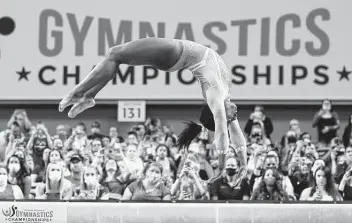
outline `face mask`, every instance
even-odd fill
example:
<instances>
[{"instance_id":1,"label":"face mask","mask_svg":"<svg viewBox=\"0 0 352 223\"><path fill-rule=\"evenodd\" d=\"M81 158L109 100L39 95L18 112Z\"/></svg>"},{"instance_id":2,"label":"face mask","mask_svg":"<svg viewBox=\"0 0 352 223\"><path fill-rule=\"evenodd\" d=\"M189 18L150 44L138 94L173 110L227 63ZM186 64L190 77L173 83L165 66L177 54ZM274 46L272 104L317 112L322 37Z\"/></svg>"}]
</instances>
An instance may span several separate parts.
<instances>
[{"instance_id":1,"label":"face mask","mask_svg":"<svg viewBox=\"0 0 352 223\"><path fill-rule=\"evenodd\" d=\"M61 172L55 171L56 172L51 172L49 175L49 179L52 181L59 181L61 178Z\"/></svg>"},{"instance_id":2,"label":"face mask","mask_svg":"<svg viewBox=\"0 0 352 223\"><path fill-rule=\"evenodd\" d=\"M8 165L10 172L14 172L17 173L20 169L20 165L18 164L9 164L9 167Z\"/></svg>"},{"instance_id":3,"label":"face mask","mask_svg":"<svg viewBox=\"0 0 352 223\"><path fill-rule=\"evenodd\" d=\"M229 176L234 176L236 174L237 170L238 169L230 168L226 168L226 174Z\"/></svg>"},{"instance_id":4,"label":"face mask","mask_svg":"<svg viewBox=\"0 0 352 223\"><path fill-rule=\"evenodd\" d=\"M275 184L276 180L274 177L268 177L264 179L264 181L267 187L268 186L273 186Z\"/></svg>"},{"instance_id":5,"label":"face mask","mask_svg":"<svg viewBox=\"0 0 352 223\"><path fill-rule=\"evenodd\" d=\"M95 177L85 177L85 183L90 185L94 185L96 182L97 181Z\"/></svg>"},{"instance_id":6,"label":"face mask","mask_svg":"<svg viewBox=\"0 0 352 223\"><path fill-rule=\"evenodd\" d=\"M2 186L6 184L8 177L7 179L7 175L0 175L0 186Z\"/></svg>"},{"instance_id":7,"label":"face mask","mask_svg":"<svg viewBox=\"0 0 352 223\"><path fill-rule=\"evenodd\" d=\"M151 184L155 184L156 183L160 180L160 176L152 174L148 176L147 179Z\"/></svg>"},{"instance_id":8,"label":"face mask","mask_svg":"<svg viewBox=\"0 0 352 223\"><path fill-rule=\"evenodd\" d=\"M107 165L106 168L107 171L116 171L116 169L117 171L116 166L112 165Z\"/></svg>"}]
</instances>

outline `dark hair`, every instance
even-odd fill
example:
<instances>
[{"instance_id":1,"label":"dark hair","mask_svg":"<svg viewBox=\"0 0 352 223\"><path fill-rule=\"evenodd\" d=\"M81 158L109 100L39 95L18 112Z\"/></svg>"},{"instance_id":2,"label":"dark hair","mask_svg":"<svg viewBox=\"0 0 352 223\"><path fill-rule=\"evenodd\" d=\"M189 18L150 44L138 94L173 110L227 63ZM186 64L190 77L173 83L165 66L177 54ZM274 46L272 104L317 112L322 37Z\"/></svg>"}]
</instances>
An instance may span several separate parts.
<instances>
[{"instance_id":1,"label":"dark hair","mask_svg":"<svg viewBox=\"0 0 352 223\"><path fill-rule=\"evenodd\" d=\"M136 132L135 131L132 131L128 132L128 135L134 135L138 140L138 136Z\"/></svg>"},{"instance_id":2,"label":"dark hair","mask_svg":"<svg viewBox=\"0 0 352 223\"><path fill-rule=\"evenodd\" d=\"M194 122L190 121L191 122L185 122L186 126L180 134L179 134L176 146L180 148L188 148L192 141L200 134L202 130L202 126ZM211 131L215 131L215 124L214 117L208 105L206 103L202 108L199 120L202 125L207 129Z\"/></svg>"},{"instance_id":3,"label":"dark hair","mask_svg":"<svg viewBox=\"0 0 352 223\"><path fill-rule=\"evenodd\" d=\"M326 179L326 184L325 189L327 193L332 197L335 202L337 200L339 195L337 190L335 187L335 183L334 178L332 175L330 168L323 166L322 166L318 168L317 169L313 174L313 178L311 182L310 181L311 185L312 188L309 195L312 196L316 191L316 185L317 187L316 180L316 173L320 170L324 172L324 175Z\"/></svg>"},{"instance_id":4,"label":"dark hair","mask_svg":"<svg viewBox=\"0 0 352 223\"><path fill-rule=\"evenodd\" d=\"M161 144L158 145L155 150L156 152L157 153L159 149L159 148L164 147L165 147L167 155L165 156L170 157L171 153L169 147L166 145L161 143Z\"/></svg>"}]
</instances>

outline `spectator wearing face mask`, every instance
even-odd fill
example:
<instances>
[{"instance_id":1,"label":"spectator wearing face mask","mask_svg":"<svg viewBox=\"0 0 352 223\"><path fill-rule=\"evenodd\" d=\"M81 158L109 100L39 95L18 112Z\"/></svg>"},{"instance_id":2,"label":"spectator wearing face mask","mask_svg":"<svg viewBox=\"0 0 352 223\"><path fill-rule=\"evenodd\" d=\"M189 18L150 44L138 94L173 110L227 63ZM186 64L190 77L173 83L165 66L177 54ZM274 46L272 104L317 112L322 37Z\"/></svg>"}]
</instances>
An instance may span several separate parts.
<instances>
[{"instance_id":1,"label":"spectator wearing face mask","mask_svg":"<svg viewBox=\"0 0 352 223\"><path fill-rule=\"evenodd\" d=\"M210 194L212 200L249 200L250 192L250 188L247 181L245 167L241 167L238 159L232 156L228 156L225 165L225 174L213 181L210 186Z\"/></svg>"},{"instance_id":2,"label":"spectator wearing face mask","mask_svg":"<svg viewBox=\"0 0 352 223\"><path fill-rule=\"evenodd\" d=\"M262 182L262 176L261 178L263 171L264 171L268 169L273 169L278 170L279 164L279 160L277 154L276 155L268 154L267 156L263 156L256 158L255 163L255 169L251 177L250 182L250 189L251 187L253 192L255 190L259 187L261 180ZM289 197L294 200L295 199L293 187L291 182L288 176L283 174L279 172L282 177L282 187Z\"/></svg>"},{"instance_id":3,"label":"spectator wearing face mask","mask_svg":"<svg viewBox=\"0 0 352 223\"><path fill-rule=\"evenodd\" d=\"M63 166L59 163L50 163L46 169L45 180L46 178L45 183L43 183L37 186L36 193L36 199L53 200L70 200L72 196L72 186L71 182L65 179L64 176L64 170Z\"/></svg>"},{"instance_id":4,"label":"spectator wearing face mask","mask_svg":"<svg viewBox=\"0 0 352 223\"><path fill-rule=\"evenodd\" d=\"M76 199L79 200L108 200L109 198L109 192L108 188L104 187L99 183L100 173L98 167L89 165L85 167L84 167L82 175L81 184L80 188L76 191Z\"/></svg>"},{"instance_id":5,"label":"spectator wearing face mask","mask_svg":"<svg viewBox=\"0 0 352 223\"><path fill-rule=\"evenodd\" d=\"M271 119L267 116L265 115L263 106L258 105L254 107L254 111L251 114L245 126L244 131L247 135L248 136L250 136L252 131L253 123L259 123L263 126L264 130L265 137L269 139L270 139L270 135L271 135L274 129L273 126Z\"/></svg>"},{"instance_id":6,"label":"spectator wearing face mask","mask_svg":"<svg viewBox=\"0 0 352 223\"><path fill-rule=\"evenodd\" d=\"M259 185L254 191L252 195L251 200L262 200L283 201L288 201L289 199L288 195L282 187L282 176L274 169L266 169L263 173L261 179L262 177L262 179Z\"/></svg>"},{"instance_id":7,"label":"spectator wearing face mask","mask_svg":"<svg viewBox=\"0 0 352 223\"><path fill-rule=\"evenodd\" d=\"M313 119L313 128L316 127L318 132L318 141L323 144L321 145L326 145L330 143L330 142L333 138L337 137L337 131L340 127L340 123L339 118L337 114L332 108L331 101L327 99L326 99L322 102L322 106L321 108L315 115Z\"/></svg>"},{"instance_id":8,"label":"spectator wearing face mask","mask_svg":"<svg viewBox=\"0 0 352 223\"><path fill-rule=\"evenodd\" d=\"M195 155L191 154L188 154L187 159L180 174L171 188L171 195L174 199L179 200L209 200L209 195L207 191L207 186L206 181L202 180L199 174L199 170L200 166Z\"/></svg>"},{"instance_id":9,"label":"spectator wearing face mask","mask_svg":"<svg viewBox=\"0 0 352 223\"><path fill-rule=\"evenodd\" d=\"M144 167L143 174L144 178L136 181L130 184L126 189L123 195L123 200L141 200L145 201L150 200L170 200L170 192L163 183L161 179L163 169L161 165L155 162L151 162Z\"/></svg>"},{"instance_id":10,"label":"spectator wearing face mask","mask_svg":"<svg viewBox=\"0 0 352 223\"><path fill-rule=\"evenodd\" d=\"M341 201L343 200L341 196L338 192L335 185L333 177L332 177L330 169L328 167L320 166L313 173L312 186L308 188L305 189L302 193L300 199L302 201Z\"/></svg>"},{"instance_id":11,"label":"spectator wearing face mask","mask_svg":"<svg viewBox=\"0 0 352 223\"><path fill-rule=\"evenodd\" d=\"M348 123L344 130L343 135L343 144L346 148L351 145L352 147L352 115L349 115Z\"/></svg>"},{"instance_id":12,"label":"spectator wearing face mask","mask_svg":"<svg viewBox=\"0 0 352 223\"><path fill-rule=\"evenodd\" d=\"M8 170L4 164L0 164L0 200L16 200L23 199L24 197L22 192L20 188L16 185L14 185L8 184Z\"/></svg>"},{"instance_id":13,"label":"spectator wearing face mask","mask_svg":"<svg viewBox=\"0 0 352 223\"><path fill-rule=\"evenodd\" d=\"M29 171L26 167L25 165L25 161L21 159L15 155L14 155L9 158L7 162L8 178L8 183L12 185L18 185L20 188L24 196L24 199L28 199L30 194L31 186L30 172Z\"/></svg>"},{"instance_id":14,"label":"spectator wearing face mask","mask_svg":"<svg viewBox=\"0 0 352 223\"><path fill-rule=\"evenodd\" d=\"M100 139L100 140L105 136L100 133L100 129L101 127L99 122L96 121L92 123L90 131L91 131L91 133L88 137L89 140Z\"/></svg>"},{"instance_id":15,"label":"spectator wearing face mask","mask_svg":"<svg viewBox=\"0 0 352 223\"><path fill-rule=\"evenodd\" d=\"M287 146L287 143L288 139L287 139L289 135L293 136L294 135L297 140L301 134L300 122L298 120L294 119L292 119L289 123L289 128L288 132L284 135L282 136L281 141L281 147L283 148ZM294 134L293 133L294 131Z\"/></svg>"}]
</instances>

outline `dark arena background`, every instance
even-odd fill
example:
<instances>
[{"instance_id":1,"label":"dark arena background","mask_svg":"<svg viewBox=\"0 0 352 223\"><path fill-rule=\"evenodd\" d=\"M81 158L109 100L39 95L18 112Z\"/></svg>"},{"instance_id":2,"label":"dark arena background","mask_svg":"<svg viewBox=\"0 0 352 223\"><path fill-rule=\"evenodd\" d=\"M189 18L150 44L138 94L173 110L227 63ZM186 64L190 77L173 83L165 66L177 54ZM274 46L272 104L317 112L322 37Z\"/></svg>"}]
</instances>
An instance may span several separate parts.
<instances>
[{"instance_id":1,"label":"dark arena background","mask_svg":"<svg viewBox=\"0 0 352 223\"><path fill-rule=\"evenodd\" d=\"M174 2L159 0L44 1L0 0L0 170L0 223L30 223L183 222L249 222L253 223L276 222L346 222L351 218L352 182L352 64L351 60L352 44L352 2L347 0L249 1L241 0L195 1L179 0ZM238 120L246 140L246 150L233 144L226 150L224 170L219 170L219 153L214 144L214 132L203 130L186 150L176 147L178 136L188 121L199 122L200 111L205 102L199 84L188 69L168 73L149 66L120 66L114 78L96 97L96 106L83 112L73 119L68 118L68 111L58 112L59 103L107 54L111 47L147 37L189 40L202 44L214 50L223 58L231 73L231 100L238 106Z\"/></svg>"}]
</instances>

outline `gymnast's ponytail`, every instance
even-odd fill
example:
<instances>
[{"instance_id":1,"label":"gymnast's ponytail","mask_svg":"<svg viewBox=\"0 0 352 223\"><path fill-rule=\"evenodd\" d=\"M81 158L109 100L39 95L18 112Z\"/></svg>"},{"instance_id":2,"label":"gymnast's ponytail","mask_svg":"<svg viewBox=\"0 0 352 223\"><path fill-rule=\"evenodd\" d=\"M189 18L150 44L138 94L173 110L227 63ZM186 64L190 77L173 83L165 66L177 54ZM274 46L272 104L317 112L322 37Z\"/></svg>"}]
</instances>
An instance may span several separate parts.
<instances>
[{"instance_id":1,"label":"gymnast's ponytail","mask_svg":"<svg viewBox=\"0 0 352 223\"><path fill-rule=\"evenodd\" d=\"M200 121L202 125L196 123L191 121L192 122L185 122L186 126L183 131L179 134L178 139L176 145L179 149L184 148L188 149L189 146L192 142L202 131L203 126L207 129L211 131L215 131L215 124L213 115L208 105L206 104L202 107L201 112L201 114L199 120Z\"/></svg>"},{"instance_id":2,"label":"gymnast's ponytail","mask_svg":"<svg viewBox=\"0 0 352 223\"><path fill-rule=\"evenodd\" d=\"M185 148L187 149L194 139L200 134L202 130L202 126L196 123L191 121L192 122L185 122L186 126L180 134L179 134L176 146L181 149L181 148Z\"/></svg>"}]
</instances>

